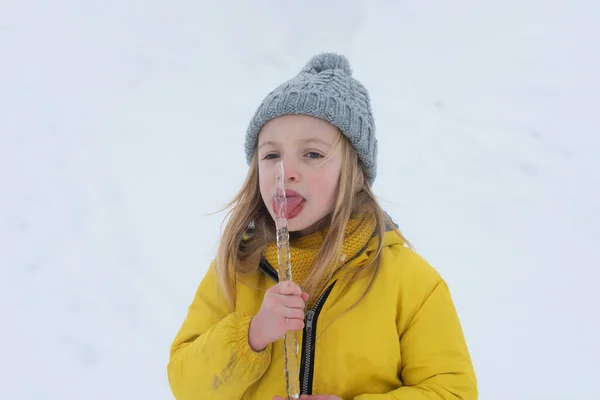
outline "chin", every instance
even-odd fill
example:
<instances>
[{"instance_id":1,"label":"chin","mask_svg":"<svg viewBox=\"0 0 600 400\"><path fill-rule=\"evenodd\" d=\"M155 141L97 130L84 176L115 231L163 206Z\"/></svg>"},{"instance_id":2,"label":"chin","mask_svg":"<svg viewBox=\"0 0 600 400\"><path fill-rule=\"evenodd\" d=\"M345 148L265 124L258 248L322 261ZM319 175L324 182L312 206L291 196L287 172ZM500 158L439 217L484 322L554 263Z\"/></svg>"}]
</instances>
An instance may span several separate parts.
<instances>
[{"instance_id":1,"label":"chin","mask_svg":"<svg viewBox=\"0 0 600 400\"><path fill-rule=\"evenodd\" d=\"M288 220L288 230L290 233L294 233L298 234L302 236L309 233L313 232L317 227L317 223L321 220L317 218L316 219L302 213L301 213L295 217ZM276 217L275 213L271 210L268 210L274 222Z\"/></svg>"},{"instance_id":2,"label":"chin","mask_svg":"<svg viewBox=\"0 0 600 400\"><path fill-rule=\"evenodd\" d=\"M296 232L301 231L311 226L313 224L309 223L300 221L297 221L294 219L290 220L288 220L288 230L291 232Z\"/></svg>"},{"instance_id":3,"label":"chin","mask_svg":"<svg viewBox=\"0 0 600 400\"><path fill-rule=\"evenodd\" d=\"M288 220L288 229L290 233L294 233L301 236L307 235L315 232L321 227L322 227L320 223L322 219L300 220L301 219L295 220Z\"/></svg>"}]
</instances>

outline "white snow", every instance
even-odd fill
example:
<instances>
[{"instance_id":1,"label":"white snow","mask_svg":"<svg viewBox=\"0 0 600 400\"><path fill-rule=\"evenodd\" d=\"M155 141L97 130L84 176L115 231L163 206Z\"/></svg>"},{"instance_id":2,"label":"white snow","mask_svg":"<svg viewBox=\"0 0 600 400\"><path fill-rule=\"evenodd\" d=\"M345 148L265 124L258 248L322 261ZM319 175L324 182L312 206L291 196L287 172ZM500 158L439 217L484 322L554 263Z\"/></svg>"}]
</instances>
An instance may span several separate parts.
<instances>
[{"instance_id":1,"label":"white snow","mask_svg":"<svg viewBox=\"0 0 600 400\"><path fill-rule=\"evenodd\" d=\"M600 74L600 3L593 1L548 2L539 0L395 2L391 1L217 2L200 1L142 2L97 2L10 0L0 3L0 189L0 399L172 399L165 374L169 347L216 247L223 214L211 215L234 195L245 175L243 139L247 122L264 95L277 84L297 73L312 54L336 50L348 56L356 75L371 91L380 142L379 173L374 187L383 204L421 254L435 266L450 284L477 370L482 400L599 399L600 317L599 271L600 211Z\"/></svg>"}]
</instances>

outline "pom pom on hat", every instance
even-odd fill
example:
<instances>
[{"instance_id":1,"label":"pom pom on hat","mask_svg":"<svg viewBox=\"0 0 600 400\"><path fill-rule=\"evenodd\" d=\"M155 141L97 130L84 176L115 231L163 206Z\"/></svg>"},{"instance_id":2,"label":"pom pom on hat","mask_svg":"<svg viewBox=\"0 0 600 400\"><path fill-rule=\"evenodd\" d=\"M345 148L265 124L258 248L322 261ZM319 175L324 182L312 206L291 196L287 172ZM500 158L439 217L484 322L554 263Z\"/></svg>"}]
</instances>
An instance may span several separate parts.
<instances>
[{"instance_id":1,"label":"pom pom on hat","mask_svg":"<svg viewBox=\"0 0 600 400\"><path fill-rule=\"evenodd\" d=\"M321 53L311 58L302 70L302 72L311 73L320 73L327 70L333 70L338 69L344 71L348 76L352 76L352 70L348 60L345 56L333 53Z\"/></svg>"}]
</instances>

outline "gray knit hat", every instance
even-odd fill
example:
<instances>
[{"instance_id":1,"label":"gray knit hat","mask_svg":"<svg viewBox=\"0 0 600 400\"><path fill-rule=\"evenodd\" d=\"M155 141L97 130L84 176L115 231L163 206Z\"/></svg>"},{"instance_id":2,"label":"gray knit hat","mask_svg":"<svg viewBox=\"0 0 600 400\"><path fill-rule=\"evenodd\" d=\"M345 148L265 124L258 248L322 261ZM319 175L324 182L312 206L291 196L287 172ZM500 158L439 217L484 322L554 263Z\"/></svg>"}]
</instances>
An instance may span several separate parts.
<instances>
[{"instance_id":1,"label":"gray knit hat","mask_svg":"<svg viewBox=\"0 0 600 400\"><path fill-rule=\"evenodd\" d=\"M356 150L361 161L367 182L372 185L376 176L377 142L375 135L375 126L368 92L362 84L352 77L352 71L346 56L331 53L324 53L313 56L296 77L285 82L269 93L257 110L248 126L245 144L246 157L249 166L256 148L259 132L269 120L287 114L304 114L323 119L340 129Z\"/></svg>"}]
</instances>

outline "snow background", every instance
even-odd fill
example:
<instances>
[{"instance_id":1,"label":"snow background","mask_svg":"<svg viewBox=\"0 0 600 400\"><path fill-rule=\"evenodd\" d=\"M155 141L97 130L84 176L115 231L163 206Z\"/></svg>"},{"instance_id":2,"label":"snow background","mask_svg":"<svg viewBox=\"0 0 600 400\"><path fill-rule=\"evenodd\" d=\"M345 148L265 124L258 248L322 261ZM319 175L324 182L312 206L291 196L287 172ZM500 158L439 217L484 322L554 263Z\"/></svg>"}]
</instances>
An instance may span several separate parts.
<instances>
[{"instance_id":1,"label":"snow background","mask_svg":"<svg viewBox=\"0 0 600 400\"><path fill-rule=\"evenodd\" d=\"M298 72L311 55L324 50L347 54L356 76L371 92L380 142L379 173L374 187L384 206L418 250L449 281L476 366L482 399L600 399L599 373L600 299L598 288L600 257L600 118L597 108L600 101L600 3L593 1L552 2L532 0L426 2L369 0L289 3L263 0L251 2L117 2L6 0L0 4L0 312L0 399L172 399L166 377L169 347L216 247L223 214L206 216L222 207L235 193L246 173L242 141L248 120L267 91Z\"/></svg>"}]
</instances>

